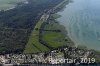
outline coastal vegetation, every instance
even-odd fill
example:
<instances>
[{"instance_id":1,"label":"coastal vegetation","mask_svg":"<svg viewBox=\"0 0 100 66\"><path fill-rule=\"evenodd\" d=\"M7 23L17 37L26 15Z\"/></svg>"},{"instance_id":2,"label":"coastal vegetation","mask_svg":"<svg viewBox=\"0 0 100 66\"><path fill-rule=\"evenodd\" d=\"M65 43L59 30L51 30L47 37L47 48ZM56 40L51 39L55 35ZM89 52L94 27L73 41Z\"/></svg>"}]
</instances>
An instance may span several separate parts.
<instances>
[{"instance_id":1,"label":"coastal vegetation","mask_svg":"<svg viewBox=\"0 0 100 66\"><path fill-rule=\"evenodd\" d=\"M70 2L72 0L28 0L29 3L27 4L22 4L22 6L18 5L16 8L6 11L0 11L0 54L11 53L23 53L27 54L36 53L47 52L51 51L55 49L59 49L61 51L60 49L63 48L63 51L56 54L65 55L65 57L70 57L73 55L74 51L76 51L76 55L79 56L77 53L78 52L80 52L80 49L82 54L82 51L87 52L89 51L92 54L88 56L92 58L96 58L96 61L99 62L100 62L99 55L100 57L100 52L99 52L92 50L88 50L87 47L83 46L74 47L76 46L74 44L67 35L67 32L64 26L59 23L56 19L62 16L55 13L59 11L65 6L65 4ZM66 47L68 48L68 52L64 52L64 47ZM51 10L49 9L54 9L54 11L52 12L47 12ZM69 53L69 56L68 55Z\"/></svg>"},{"instance_id":2,"label":"coastal vegetation","mask_svg":"<svg viewBox=\"0 0 100 66\"><path fill-rule=\"evenodd\" d=\"M24 51L24 53L36 53L49 51L54 49L63 47L68 46L73 46L74 45L72 41L70 40L66 34L67 34L67 33L64 26L59 24L58 20L57 22L55 18L56 18L60 15L55 14L51 14L47 21L44 21L46 20L42 17L45 15L43 15L36 25L31 34L29 38L28 42Z\"/></svg>"},{"instance_id":3,"label":"coastal vegetation","mask_svg":"<svg viewBox=\"0 0 100 66\"><path fill-rule=\"evenodd\" d=\"M42 45L39 41L39 34L40 30L38 30L42 28L41 27L42 23L46 20L44 18L43 20L44 14L35 26L29 38L28 42L24 51L24 53L35 53L39 52L48 51L49 50L46 46Z\"/></svg>"},{"instance_id":4,"label":"coastal vegetation","mask_svg":"<svg viewBox=\"0 0 100 66\"><path fill-rule=\"evenodd\" d=\"M56 18L58 18L61 16L57 14L54 14L52 12L48 11L47 13L45 12L46 13L42 15L42 16L34 28L33 31L30 36L28 42L24 51L24 53L33 53L44 52L48 51L62 47L69 46L73 45L72 41L70 40L66 34L67 34L66 30L65 29L62 25L61 26L57 20L56 22ZM68 0L64 0L64 1L60 3L59 7L60 7L64 4L61 3L64 3ZM58 9L58 4L56 8L54 7L55 10ZM53 14L49 14L50 13L51 13Z\"/></svg>"},{"instance_id":5,"label":"coastal vegetation","mask_svg":"<svg viewBox=\"0 0 100 66\"><path fill-rule=\"evenodd\" d=\"M0 52L1 54L8 53L21 53L23 52L25 47L27 46L25 46L27 43L29 39L30 41L29 37L33 30L36 24L40 18L42 14L52 8L64 0L28 0L29 3L27 4L23 4L20 6L21 5L16 6L16 8L9 10L5 11L1 10L3 11L0 11Z\"/></svg>"},{"instance_id":6,"label":"coastal vegetation","mask_svg":"<svg viewBox=\"0 0 100 66\"><path fill-rule=\"evenodd\" d=\"M49 19L48 22L45 24L44 31L42 32L42 39L43 39L43 41L47 42L49 44L49 46L53 47L53 48L57 48L62 46L66 46L66 45L68 46L67 44L72 45L73 43L70 43L71 41L69 39L66 39L67 38L67 35L66 34L67 34L65 27L63 25L60 25L58 21L57 22L55 18L59 17L59 15L56 14L52 14ZM56 15L56 16L55 15ZM70 44L69 44L70 43Z\"/></svg>"}]
</instances>

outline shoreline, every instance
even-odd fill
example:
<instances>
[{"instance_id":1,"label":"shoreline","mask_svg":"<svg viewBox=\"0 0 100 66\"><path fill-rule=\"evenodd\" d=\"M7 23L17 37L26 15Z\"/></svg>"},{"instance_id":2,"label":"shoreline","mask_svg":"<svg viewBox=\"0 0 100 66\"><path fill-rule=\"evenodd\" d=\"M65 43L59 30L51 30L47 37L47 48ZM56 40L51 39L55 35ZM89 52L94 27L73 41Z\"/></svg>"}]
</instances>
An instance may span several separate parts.
<instances>
[{"instance_id":1,"label":"shoreline","mask_svg":"<svg viewBox=\"0 0 100 66\"><path fill-rule=\"evenodd\" d=\"M87 46L83 45L75 44L74 41L73 42L71 37L69 37L68 33L67 35L72 42L74 43L75 47L84 47L88 49L86 50L93 50L99 52L100 52L99 50L88 48ZM67 7L65 6L69 4L67 3L68 4L63 4L63 8L61 8L58 12L54 13L60 16L61 17L57 17L56 20L61 24L59 25L62 25L60 21L57 20L58 19L63 16L58 13L62 11L62 9L65 9ZM66 31L68 32L65 26L63 25L64 26ZM64 0L66 1L68 0Z\"/></svg>"},{"instance_id":2,"label":"shoreline","mask_svg":"<svg viewBox=\"0 0 100 66\"><path fill-rule=\"evenodd\" d=\"M44 18L42 18L44 20L46 18L46 20L44 22L47 21L49 18L47 18L46 16L44 16L44 14L46 15L51 15L51 14L54 14L57 13L61 9L60 7L65 5L65 3L68 3L69 2L69 0L63 0L62 2L47 11L47 13L44 13L42 16L44 16ZM40 42L40 41L38 43L43 44L44 46L48 47L49 49L53 47L49 47L48 46ZM40 20L39 20L40 22L37 22L36 25L38 25L38 23L40 23L41 22L41 17ZM28 43L31 43L31 39L33 39L31 38L31 39L30 38ZM35 29L33 29L34 31L33 31L33 34L34 34ZM26 44L27 46L25 47L30 46L28 44ZM37 34L39 34L37 33ZM33 36L32 34L31 34ZM60 9L59 8L60 8ZM42 25L42 24L41 24ZM38 30L37 31L38 31ZM31 37L31 36L30 36ZM34 36L35 37L35 36ZM39 37L39 36L38 36ZM35 39L34 39L35 40ZM33 42L34 43L34 42ZM25 48L26 49L26 48ZM27 50L26 51L27 51ZM25 53L26 53L26 52Z\"/></svg>"},{"instance_id":3,"label":"shoreline","mask_svg":"<svg viewBox=\"0 0 100 66\"><path fill-rule=\"evenodd\" d=\"M99 56L100 55L100 51L99 50L91 49L83 45L79 45L74 43L70 37L68 35L67 33L67 35L72 42L73 42L74 46L75 47L79 49L86 50L93 53L94 54L96 55L92 57L96 57L94 58L98 61L96 62L100 62L100 58L95 56ZM61 16L57 18L63 17L59 14L57 14L61 11L60 10L56 13L54 13L59 15ZM61 9L62 10L64 7ZM58 20L57 21L60 23ZM65 27L64 24L63 26ZM67 5L67 4L66 3L66 5ZM67 32L67 29L66 30Z\"/></svg>"},{"instance_id":4,"label":"shoreline","mask_svg":"<svg viewBox=\"0 0 100 66\"><path fill-rule=\"evenodd\" d=\"M23 3L20 5L24 5L29 3L28 0L25 1L16 3L15 5L12 5L12 7L5 9L0 9L0 13L2 11L5 11L3 12L11 10L17 7L18 5L19 7L18 3Z\"/></svg>"},{"instance_id":5,"label":"shoreline","mask_svg":"<svg viewBox=\"0 0 100 66\"><path fill-rule=\"evenodd\" d=\"M36 55L38 55L37 53ZM46 20L47 20L47 19L46 18ZM59 23L59 25L60 25L60 24ZM66 29L66 31L67 31L67 30ZM82 48L82 50L83 50L83 49ZM88 51L88 50L87 49L87 51ZM20 55L20 54L19 53L19 55ZM51 63L51 65L52 65L52 64ZM59 65L59 64L58 63L58 65Z\"/></svg>"}]
</instances>

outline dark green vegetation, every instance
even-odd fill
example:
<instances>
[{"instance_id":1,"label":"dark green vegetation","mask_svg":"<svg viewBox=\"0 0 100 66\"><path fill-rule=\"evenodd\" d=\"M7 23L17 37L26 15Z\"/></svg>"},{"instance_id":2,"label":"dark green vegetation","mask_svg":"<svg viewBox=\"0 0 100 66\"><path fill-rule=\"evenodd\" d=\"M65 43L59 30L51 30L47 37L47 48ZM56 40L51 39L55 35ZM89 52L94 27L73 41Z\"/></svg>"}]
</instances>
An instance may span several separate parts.
<instances>
[{"instance_id":1,"label":"dark green vegetation","mask_svg":"<svg viewBox=\"0 0 100 66\"><path fill-rule=\"evenodd\" d=\"M45 21L44 16L44 14L35 26L29 38L29 40L25 48L24 53L34 53L48 51L49 50L48 47L45 46L39 42L39 37L40 35L39 36L40 32L39 28L40 30L42 25ZM48 15L47 14L47 16L48 16Z\"/></svg>"},{"instance_id":2,"label":"dark green vegetation","mask_svg":"<svg viewBox=\"0 0 100 66\"><path fill-rule=\"evenodd\" d=\"M27 45L28 39L29 38L31 31L32 33L32 30L38 21L44 11L45 12L49 10L47 9L50 9L57 5L58 4L62 1L64 0L28 0L29 2L29 4L26 4L20 5L15 8L11 10L5 11L1 11L0 14L0 53L13 53L11 52L17 53L21 52L24 50L26 43Z\"/></svg>"},{"instance_id":3,"label":"dark green vegetation","mask_svg":"<svg viewBox=\"0 0 100 66\"><path fill-rule=\"evenodd\" d=\"M58 23L55 19L60 17L60 15L54 14L53 13L57 12L55 11L59 9L59 7L63 6L63 2L64 3L69 0L65 0L63 1L55 7L54 8L53 7L54 11L49 10L48 13L46 11L42 16L35 26L30 36L27 44L25 48L24 53L33 53L44 52L52 50L59 48L64 47L69 45L70 46L73 44L72 41L68 38L66 34L67 34L67 33L64 27Z\"/></svg>"},{"instance_id":4,"label":"dark green vegetation","mask_svg":"<svg viewBox=\"0 0 100 66\"><path fill-rule=\"evenodd\" d=\"M41 18L36 25L30 37L25 49L24 53L33 53L42 52L49 51L54 49L63 47L68 46L72 46L73 43L71 41L67 36L66 33L67 35L67 33L64 27L58 23L55 19L56 18L60 16L56 14L51 14L47 21L46 22L46 18L43 18L44 14ZM46 16L44 17L48 17L48 15L45 15Z\"/></svg>"},{"instance_id":5,"label":"dark green vegetation","mask_svg":"<svg viewBox=\"0 0 100 66\"><path fill-rule=\"evenodd\" d=\"M55 16L55 18L60 16L55 14L52 15L51 15L48 21L45 25L44 30L42 33L42 37L43 41L47 42L48 45L54 48L56 48L67 45L72 45L68 43L70 43L70 42L69 38L68 40L66 35L67 33L64 27L57 22L54 18Z\"/></svg>"}]
</instances>

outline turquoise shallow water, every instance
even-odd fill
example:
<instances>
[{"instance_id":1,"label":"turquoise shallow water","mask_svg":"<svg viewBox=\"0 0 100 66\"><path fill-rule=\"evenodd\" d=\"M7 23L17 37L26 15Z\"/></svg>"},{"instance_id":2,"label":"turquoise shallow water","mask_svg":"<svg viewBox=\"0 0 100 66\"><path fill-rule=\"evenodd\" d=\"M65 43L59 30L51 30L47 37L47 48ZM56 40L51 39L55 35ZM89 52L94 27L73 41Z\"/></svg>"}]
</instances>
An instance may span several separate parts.
<instances>
[{"instance_id":1,"label":"turquoise shallow water","mask_svg":"<svg viewBox=\"0 0 100 66\"><path fill-rule=\"evenodd\" d=\"M79 45L83 45L88 47L89 48L93 49L98 50L100 51L100 0L73 0L73 2L65 6L67 7L64 9L65 10L58 13L59 14L63 16L57 20L60 21L61 24L65 26L68 32L69 37L70 37L75 44Z\"/></svg>"}]
</instances>

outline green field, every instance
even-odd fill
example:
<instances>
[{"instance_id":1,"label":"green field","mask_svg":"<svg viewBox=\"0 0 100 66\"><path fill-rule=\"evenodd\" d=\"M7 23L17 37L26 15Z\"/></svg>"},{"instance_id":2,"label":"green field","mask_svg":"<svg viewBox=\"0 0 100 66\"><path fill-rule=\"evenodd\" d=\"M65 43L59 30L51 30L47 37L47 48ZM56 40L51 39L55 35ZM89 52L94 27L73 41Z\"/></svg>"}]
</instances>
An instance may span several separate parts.
<instances>
[{"instance_id":1,"label":"green field","mask_svg":"<svg viewBox=\"0 0 100 66\"><path fill-rule=\"evenodd\" d=\"M55 19L51 20L50 21L50 16L49 18L49 19L46 23L45 20L45 18L41 18L36 25L29 38L28 42L24 51L24 53L32 53L45 52L50 50L52 50L48 47L56 48L64 46L67 46L65 45L69 44L70 41L68 39L66 42L66 38L67 36L66 35L67 33L64 27L58 23ZM45 46L46 45L41 44L39 41L39 29L41 29L42 24L44 24L45 23L44 30L43 32L42 30L41 36L42 34L42 38L41 39L46 42L49 47ZM60 30L60 32L52 31L53 30ZM45 31L45 30L49 30L50 31ZM51 16L53 19L54 17Z\"/></svg>"},{"instance_id":2,"label":"green field","mask_svg":"<svg viewBox=\"0 0 100 66\"><path fill-rule=\"evenodd\" d=\"M43 34L43 40L47 42L51 47L56 48L66 45L66 40L65 42L66 34L65 35L66 31L65 31L63 26L56 22L56 21L51 20L50 19L49 24L46 24L44 29L49 30L61 30L61 32L57 32L49 31L44 31Z\"/></svg>"},{"instance_id":3,"label":"green field","mask_svg":"<svg viewBox=\"0 0 100 66\"><path fill-rule=\"evenodd\" d=\"M61 47L63 46L67 46L65 45L70 44L69 38L68 40L66 39L67 35L66 37L67 31L66 33L65 27L59 24L58 21L55 20L55 19L60 17L60 15L54 14L50 15L50 16L48 20L45 20L45 18L41 18L36 25L32 32L30 36L27 44L25 48L24 53L32 53L45 52L50 50L52 50L48 47L56 48ZM44 25L44 22L47 23L44 27L44 32L43 30L41 34L42 36L41 40L42 39L45 43L46 42L49 47L45 46L46 45L41 44L39 41L39 28L40 30L43 23ZM53 30L59 30L62 32L51 31ZM45 31L46 30L52 30L50 31ZM46 21L48 22L45 22Z\"/></svg>"},{"instance_id":4,"label":"green field","mask_svg":"<svg viewBox=\"0 0 100 66\"><path fill-rule=\"evenodd\" d=\"M43 38L50 46L56 48L64 45L64 39L62 37L61 33L53 32L45 32Z\"/></svg>"},{"instance_id":5,"label":"green field","mask_svg":"<svg viewBox=\"0 0 100 66\"><path fill-rule=\"evenodd\" d=\"M5 10L13 7L17 4L16 3L27 1L25 0L0 0L0 10Z\"/></svg>"},{"instance_id":6,"label":"green field","mask_svg":"<svg viewBox=\"0 0 100 66\"><path fill-rule=\"evenodd\" d=\"M42 24L45 20L44 19L40 19L38 23L36 25L34 29L29 38L29 40L26 46L24 53L34 53L48 51L49 49L48 48L39 42L39 30L36 30L37 28L40 29L40 28Z\"/></svg>"}]
</instances>

